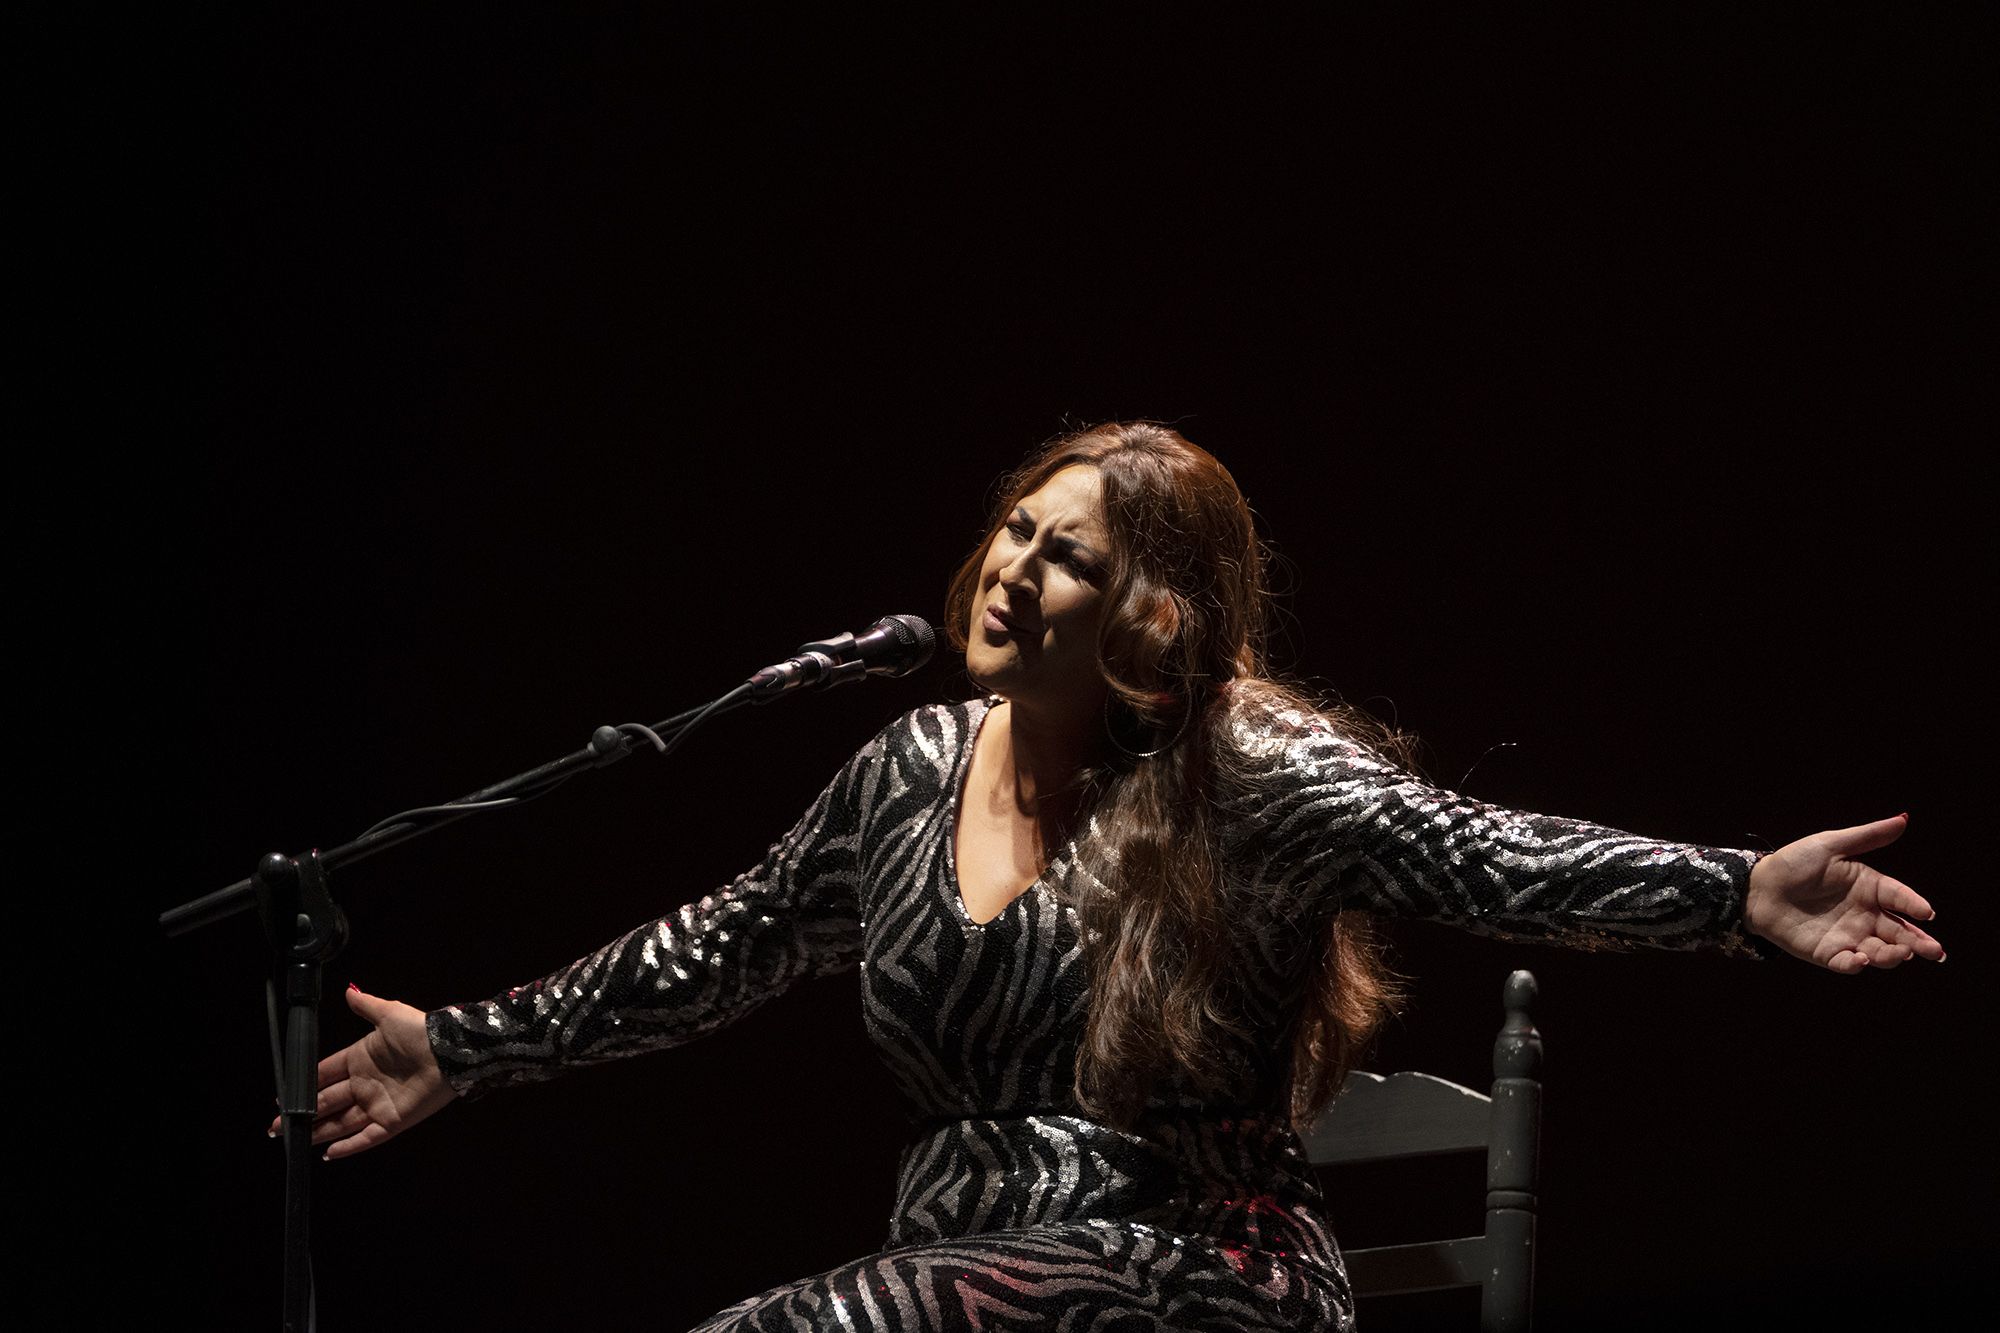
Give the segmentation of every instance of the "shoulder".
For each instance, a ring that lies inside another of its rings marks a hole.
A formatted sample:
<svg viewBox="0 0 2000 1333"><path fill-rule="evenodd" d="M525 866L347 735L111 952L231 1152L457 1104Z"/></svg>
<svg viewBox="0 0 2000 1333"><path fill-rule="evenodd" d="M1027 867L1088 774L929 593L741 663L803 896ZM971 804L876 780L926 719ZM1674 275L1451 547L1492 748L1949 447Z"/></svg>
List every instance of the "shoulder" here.
<svg viewBox="0 0 2000 1333"><path fill-rule="evenodd" d="M1303 701L1263 680L1242 680L1233 683L1222 701L1225 735L1231 747L1248 757L1277 753L1289 745L1334 732L1330 720Z"/></svg>
<svg viewBox="0 0 2000 1333"><path fill-rule="evenodd" d="M990 704L987 699L977 698L957 703L936 703L913 708L889 722L863 747L857 758L880 757L947 768L954 765Z"/></svg>
<svg viewBox="0 0 2000 1333"><path fill-rule="evenodd" d="M1352 719L1341 716L1343 709L1320 706L1290 688L1265 680L1249 679L1233 682L1221 703L1224 710L1217 737L1221 744L1223 762L1246 778L1333 767L1395 771L1398 766L1361 735Z"/></svg>

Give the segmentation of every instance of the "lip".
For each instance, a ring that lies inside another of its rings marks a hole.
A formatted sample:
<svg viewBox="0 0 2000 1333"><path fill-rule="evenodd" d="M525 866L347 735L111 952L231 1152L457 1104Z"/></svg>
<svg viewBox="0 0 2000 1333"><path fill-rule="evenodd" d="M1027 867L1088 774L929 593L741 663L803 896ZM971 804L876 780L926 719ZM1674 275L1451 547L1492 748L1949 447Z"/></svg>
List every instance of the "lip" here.
<svg viewBox="0 0 2000 1333"><path fill-rule="evenodd" d="M995 607L990 605L985 608L983 618L983 627L991 631L1008 635L1032 633L1032 631L1021 626Z"/></svg>

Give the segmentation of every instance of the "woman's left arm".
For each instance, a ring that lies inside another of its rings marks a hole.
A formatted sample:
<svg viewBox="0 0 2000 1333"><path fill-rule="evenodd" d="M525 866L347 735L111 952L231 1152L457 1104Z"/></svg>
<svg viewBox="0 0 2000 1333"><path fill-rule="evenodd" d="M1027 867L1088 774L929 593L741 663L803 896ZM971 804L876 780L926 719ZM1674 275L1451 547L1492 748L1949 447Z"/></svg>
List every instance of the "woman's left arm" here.
<svg viewBox="0 0 2000 1333"><path fill-rule="evenodd" d="M1506 809L1438 788L1340 735L1323 717L1289 714L1238 732L1254 780L1221 802L1226 852L1244 878L1286 902L1306 903L1330 893L1339 906L1435 920L1483 934L1585 948L1645 947L1713 951L1746 958L1780 950L1844 973L1897 964L1910 956L1943 957L1942 947L1905 918L1929 919L1931 906L1908 888L1854 859L1893 840L1903 827L1902 818L1816 835L1769 853L1660 841L1580 820Z"/></svg>
<svg viewBox="0 0 2000 1333"><path fill-rule="evenodd" d="M1895 967L1915 956L1942 962L1946 955L1940 943L1913 922L1932 920L1936 913L1927 900L1906 885L1863 864L1858 857L1894 842L1908 826L1907 813L1859 826L1823 832L1792 843L1760 859L1751 871L1744 909L1744 927L1792 955L1839 973L1853 974L1871 967Z"/></svg>

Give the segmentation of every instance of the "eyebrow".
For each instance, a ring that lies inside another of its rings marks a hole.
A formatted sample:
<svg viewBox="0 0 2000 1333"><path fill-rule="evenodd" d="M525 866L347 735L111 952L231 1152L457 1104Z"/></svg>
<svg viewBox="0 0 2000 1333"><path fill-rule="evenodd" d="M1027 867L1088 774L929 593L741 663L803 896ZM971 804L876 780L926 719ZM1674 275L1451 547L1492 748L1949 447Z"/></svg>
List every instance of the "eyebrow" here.
<svg viewBox="0 0 2000 1333"><path fill-rule="evenodd" d="M1050 545L1058 547L1065 551L1081 551L1096 561L1103 558L1100 552L1092 545L1067 536L1050 537ZM1017 505L1014 517L1024 521L1031 527L1038 526L1037 521L1022 505Z"/></svg>

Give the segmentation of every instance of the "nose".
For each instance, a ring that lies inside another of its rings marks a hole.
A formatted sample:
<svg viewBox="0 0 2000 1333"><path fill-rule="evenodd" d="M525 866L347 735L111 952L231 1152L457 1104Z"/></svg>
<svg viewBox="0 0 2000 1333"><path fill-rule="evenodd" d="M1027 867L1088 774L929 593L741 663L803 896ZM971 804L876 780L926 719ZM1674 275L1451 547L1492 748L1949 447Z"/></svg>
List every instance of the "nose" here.
<svg viewBox="0 0 2000 1333"><path fill-rule="evenodd" d="M1037 595L1037 588L1031 575L1036 567L1033 549L1024 546L1013 559L999 569L997 581L1008 595L1012 605L1018 607L1025 603L1032 603Z"/></svg>
<svg viewBox="0 0 2000 1333"><path fill-rule="evenodd" d="M1031 587L1028 575L1034 564L1035 551L1031 546L1023 545L1016 553L1013 558L1001 567L998 573L998 582L1012 592L1018 587Z"/></svg>

